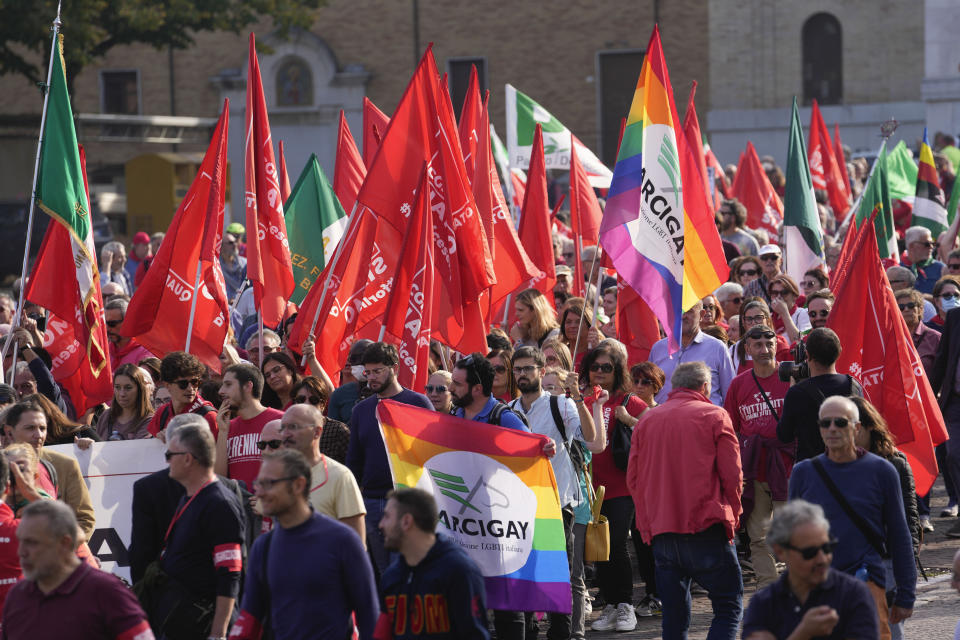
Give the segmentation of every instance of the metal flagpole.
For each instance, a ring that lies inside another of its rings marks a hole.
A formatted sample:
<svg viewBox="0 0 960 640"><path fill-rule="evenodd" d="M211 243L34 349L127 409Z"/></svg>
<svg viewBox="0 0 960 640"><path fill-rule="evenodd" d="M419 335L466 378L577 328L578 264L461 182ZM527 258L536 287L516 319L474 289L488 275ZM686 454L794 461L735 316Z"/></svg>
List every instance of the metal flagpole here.
<svg viewBox="0 0 960 640"><path fill-rule="evenodd" d="M9 333L12 336L14 330L20 326L20 318L23 310L25 289L33 225L35 216L37 194L36 193L42 145L45 128L54 56L58 54L57 47L58 36L62 22L60 18L62 4L58 2L57 16L53 22L53 35L46 83L43 88L44 94L44 99L36 153L25 245L21 273L21 283L16 311ZM0 358L4 359L13 339L8 339L4 345ZM11 371L15 370L17 351L14 349ZM5 373L0 366L0 382L4 381Z"/></svg>
<svg viewBox="0 0 960 640"><path fill-rule="evenodd" d="M580 331L579 326L582 326L585 314L586 306L586 295L585 295L582 307L580 321L578 328L577 337L575 341L575 346L572 357L575 361L580 339ZM600 245L598 244L592 260L591 262L590 273L592 275L599 254L601 250ZM595 295L594 308L594 322L596 317L596 297ZM587 287L585 290L585 294L589 292ZM563 327L561 327L561 335L563 332ZM588 287L589 282L584 285Z"/></svg>
<svg viewBox="0 0 960 640"><path fill-rule="evenodd" d="M895 131L899 124L895 119L891 119L881 124L881 133L882 141L877 153L876 159L870 171L858 197L851 207L849 213L841 226L834 235L834 239L842 239L846 234L861 204L866 186L869 184L884 150L886 143Z"/></svg>
<svg viewBox="0 0 960 640"><path fill-rule="evenodd" d="M185 352L189 354L190 350L193 329L198 298L200 294L199 290L202 267L202 260L198 260L194 286L188 325L185 348Z"/></svg>

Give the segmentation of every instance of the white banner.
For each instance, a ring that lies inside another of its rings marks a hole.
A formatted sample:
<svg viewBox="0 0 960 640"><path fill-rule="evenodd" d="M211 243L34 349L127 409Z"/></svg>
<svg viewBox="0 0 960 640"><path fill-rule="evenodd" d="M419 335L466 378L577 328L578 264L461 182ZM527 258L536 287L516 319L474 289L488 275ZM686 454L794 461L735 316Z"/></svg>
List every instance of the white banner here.
<svg viewBox="0 0 960 640"><path fill-rule="evenodd" d="M132 524L132 503L133 485L136 480L164 468L166 464L163 455L166 446L159 439L148 439L94 443L88 450L81 450L72 444L51 446L45 448L76 458L88 487L96 518L96 529L88 542L91 550L101 561L102 569L129 581L130 575L128 555Z"/></svg>

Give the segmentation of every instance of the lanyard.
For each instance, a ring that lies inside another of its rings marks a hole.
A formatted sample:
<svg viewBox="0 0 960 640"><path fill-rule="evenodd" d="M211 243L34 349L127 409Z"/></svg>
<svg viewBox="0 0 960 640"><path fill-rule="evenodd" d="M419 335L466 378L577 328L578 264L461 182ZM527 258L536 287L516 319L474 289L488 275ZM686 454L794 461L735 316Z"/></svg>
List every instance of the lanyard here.
<svg viewBox="0 0 960 640"><path fill-rule="evenodd" d="M329 478L327 463L326 457L322 454L321 454L324 470L325 475L324 479L321 483L314 487L310 491L311 493L319 489L324 486L327 482Z"/></svg>
<svg viewBox="0 0 960 640"><path fill-rule="evenodd" d="M205 487L214 481L214 478L206 482L186 503L182 508L177 511L170 523L164 537L164 543L166 543L174 525L187 508Z"/></svg>

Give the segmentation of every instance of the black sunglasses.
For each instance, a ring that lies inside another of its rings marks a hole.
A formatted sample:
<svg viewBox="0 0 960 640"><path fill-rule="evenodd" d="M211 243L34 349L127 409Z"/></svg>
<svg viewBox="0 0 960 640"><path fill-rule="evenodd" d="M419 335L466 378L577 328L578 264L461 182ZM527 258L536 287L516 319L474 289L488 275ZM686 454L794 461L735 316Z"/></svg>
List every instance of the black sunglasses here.
<svg viewBox="0 0 960 640"><path fill-rule="evenodd" d="M503 365L497 365L493 366L493 368L496 374L502 374L506 372L507 370L505 366Z"/></svg>
<svg viewBox="0 0 960 640"><path fill-rule="evenodd" d="M113 328L114 328L122 324L123 320L122 319L120 320L115 320L105 321L105 323L108 327Z"/></svg>
<svg viewBox="0 0 960 640"><path fill-rule="evenodd" d="M428 393L444 393L448 391L448 387L444 385L425 385L425 391Z"/></svg>
<svg viewBox="0 0 960 640"><path fill-rule="evenodd" d="M917 303L913 302L908 302L910 303L899 304L898 302L898 306L901 311L908 310L912 310L918 307Z"/></svg>
<svg viewBox="0 0 960 640"><path fill-rule="evenodd" d="M173 452L168 450L164 452L164 459L168 462L174 457L180 455L185 455L190 452L185 451L177 452Z"/></svg>
<svg viewBox="0 0 960 640"><path fill-rule="evenodd" d="M200 378L193 378L191 379L183 379L174 381L173 383L182 390L185 390L189 387L199 388L200 384Z"/></svg>
<svg viewBox="0 0 960 640"><path fill-rule="evenodd" d="M308 403L315 406L321 404L321 399L318 397L310 395L299 395L295 397L294 404L301 404Z"/></svg>
<svg viewBox="0 0 960 640"><path fill-rule="evenodd" d="M833 424L841 428L845 428L853 422L845 417L839 417L835 418L818 419L818 426L822 429L827 429Z"/></svg>
<svg viewBox="0 0 960 640"><path fill-rule="evenodd" d="M259 441L255 444L260 451L264 451L268 447L275 450L280 448L282 444L282 441L278 439L272 439L274 440L263 441Z"/></svg>
<svg viewBox="0 0 960 640"><path fill-rule="evenodd" d="M824 544L801 548L796 547L787 543L783 545L786 548L800 553L804 560L812 560L821 551L826 555L831 555L838 544L838 540L831 540Z"/></svg>
<svg viewBox="0 0 960 640"><path fill-rule="evenodd" d="M780 258L780 256L776 254L767 254L759 257L760 260L767 262L774 261Z"/></svg>
<svg viewBox="0 0 960 640"><path fill-rule="evenodd" d="M758 275L759 271L755 269L745 270L747 269L741 269L738 273L742 276L753 276Z"/></svg>
<svg viewBox="0 0 960 640"><path fill-rule="evenodd" d="M614 369L613 365L609 363L599 364L600 363L595 363L591 365L589 370L592 372L612 373Z"/></svg>
<svg viewBox="0 0 960 640"><path fill-rule="evenodd" d="M646 378L635 378L633 381L636 386L642 386L653 385L653 380Z"/></svg>

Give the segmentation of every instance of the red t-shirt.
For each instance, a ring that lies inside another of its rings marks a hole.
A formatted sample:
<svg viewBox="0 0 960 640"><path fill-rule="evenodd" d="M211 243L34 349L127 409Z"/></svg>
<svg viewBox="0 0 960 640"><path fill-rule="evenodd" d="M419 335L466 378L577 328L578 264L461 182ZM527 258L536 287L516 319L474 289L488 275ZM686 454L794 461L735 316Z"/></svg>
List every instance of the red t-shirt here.
<svg viewBox="0 0 960 640"><path fill-rule="evenodd" d="M253 418L248 420L238 417L230 421L227 442L228 470L228 478L245 482L247 490L252 490L252 483L256 479L261 461L261 452L256 446L263 428L268 421L282 418L283 412L277 409L267 408L259 414Z"/></svg>
<svg viewBox="0 0 960 640"><path fill-rule="evenodd" d="M617 423L613 415L616 407L623 403L624 394L617 394L609 399L602 409L602 416L607 435L608 446L601 453L595 453L592 458L592 466L593 482L595 487L603 485L605 489L605 499L626 496L630 495L626 485L626 471L618 468L614 463L609 445L612 427ZM627 413L633 417L639 416L647 407L646 403L634 394L628 401L626 407ZM585 398L588 408L592 412L596 398L592 395Z"/></svg>
<svg viewBox="0 0 960 640"><path fill-rule="evenodd" d="M16 536L16 530L20 521L14 517L13 511L7 504L0 502L0 612L10 590L22 577L22 572L19 561L18 552L18 540Z"/></svg>
<svg viewBox="0 0 960 640"><path fill-rule="evenodd" d="M729 386L723 406L729 414L735 431L741 439L754 435L772 439L777 439L776 429L779 418L772 414L769 406L758 388L751 369L736 376ZM782 414L784 398L790 387L789 383L781 381L776 372L766 377L757 376L758 381L778 414ZM758 481L766 481L765 450L761 450ZM789 455L783 455L785 465L789 470L791 461Z"/></svg>

